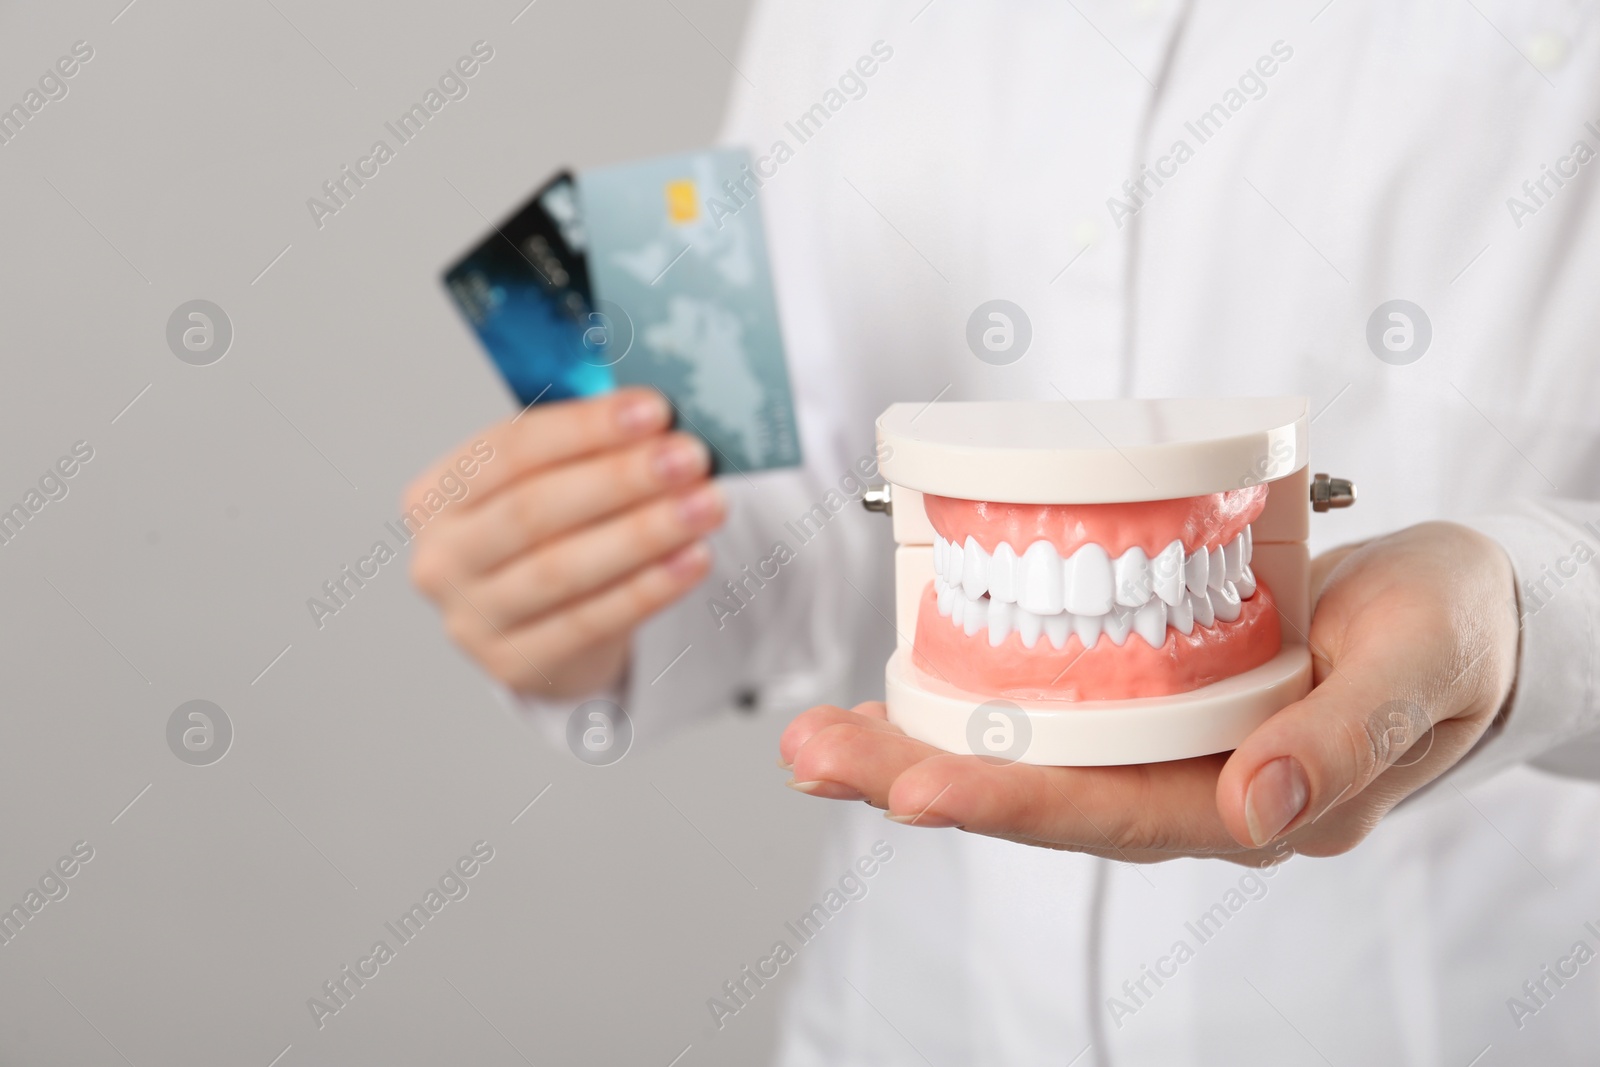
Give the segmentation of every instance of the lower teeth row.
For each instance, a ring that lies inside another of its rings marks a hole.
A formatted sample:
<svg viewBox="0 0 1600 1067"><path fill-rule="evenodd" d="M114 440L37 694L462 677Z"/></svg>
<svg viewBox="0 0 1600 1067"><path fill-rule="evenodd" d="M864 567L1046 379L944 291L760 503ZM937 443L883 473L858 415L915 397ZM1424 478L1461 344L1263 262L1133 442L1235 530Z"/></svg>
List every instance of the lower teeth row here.
<svg viewBox="0 0 1600 1067"><path fill-rule="evenodd" d="M1165 644L1168 626L1187 636L1198 625L1208 627L1237 620L1242 610L1241 590L1231 581L1225 581L1220 589L1207 588L1202 594L1187 592L1175 607L1155 598L1134 609L1118 605L1103 615L1078 615L1067 611L1044 616L1011 603L984 598L968 600L960 586L953 586L937 575L934 580L938 611L970 636L987 629L990 646L998 647L1015 630L1027 648L1034 648L1042 634L1056 650L1064 648L1069 635L1076 634L1084 648L1093 648L1103 633L1114 645L1121 646L1134 633L1155 649ZM1252 580L1247 593L1256 591Z"/></svg>

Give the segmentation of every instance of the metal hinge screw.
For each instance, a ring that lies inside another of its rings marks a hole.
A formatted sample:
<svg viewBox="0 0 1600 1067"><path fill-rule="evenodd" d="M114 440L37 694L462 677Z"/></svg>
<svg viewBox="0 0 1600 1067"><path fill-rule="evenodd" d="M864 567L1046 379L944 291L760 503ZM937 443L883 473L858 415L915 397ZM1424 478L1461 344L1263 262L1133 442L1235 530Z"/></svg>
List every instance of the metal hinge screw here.
<svg viewBox="0 0 1600 1067"><path fill-rule="evenodd" d="M1356 501L1356 488L1352 482L1346 479L1331 477L1323 472L1314 475L1310 487L1310 499L1313 510L1320 513L1336 508L1345 508L1353 505Z"/></svg>

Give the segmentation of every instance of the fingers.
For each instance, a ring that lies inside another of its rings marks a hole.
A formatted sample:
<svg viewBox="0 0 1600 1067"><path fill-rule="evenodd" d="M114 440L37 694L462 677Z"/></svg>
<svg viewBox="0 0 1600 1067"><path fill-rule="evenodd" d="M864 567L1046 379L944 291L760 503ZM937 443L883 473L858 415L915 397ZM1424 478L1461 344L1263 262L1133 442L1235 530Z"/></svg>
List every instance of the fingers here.
<svg viewBox="0 0 1600 1067"><path fill-rule="evenodd" d="M538 472L508 486L434 532L436 549L449 555L463 574L478 575L558 536L582 528L665 492L705 478L711 464L708 449L697 437L676 433L651 438L628 447Z"/></svg>
<svg viewBox="0 0 1600 1067"><path fill-rule="evenodd" d="M493 639L487 640L478 632L456 634L463 647L482 649L482 665L493 676L520 692L547 692L554 666L628 632L682 595L709 574L712 555L704 542L696 542L644 567L594 595L582 599L565 609L518 628L495 627L484 613L471 604L459 605L445 619L453 630L462 620L473 629L492 629Z"/></svg>
<svg viewBox="0 0 1600 1067"><path fill-rule="evenodd" d="M433 466L410 486L403 505L420 529L409 567L413 583L440 606L448 635L492 675L518 689L557 697L611 684L627 660L627 636L638 624L679 598L709 572L709 550L701 538L722 523L726 510L720 488L703 483L711 464L705 445L684 434L666 434L672 414L664 398L650 389L625 389L606 397L558 402L524 410Z"/></svg>
<svg viewBox="0 0 1600 1067"><path fill-rule="evenodd" d="M1418 691L1402 680L1358 658L1347 659L1305 699L1278 712L1239 746L1218 778L1216 804L1226 826L1239 843L1259 848L1285 835L1312 828L1312 824L1331 811L1353 810L1357 815L1329 819L1315 854L1338 854L1360 841L1375 820L1410 792L1458 759L1481 730L1469 723L1433 720L1447 705L1439 701L1418 702L1395 694Z"/></svg>
<svg viewBox="0 0 1600 1067"><path fill-rule="evenodd" d="M1216 778L1227 757L1219 755L1149 766L1090 768L1038 767L946 753L908 737L887 721L883 703L868 703L849 711L832 705L813 708L792 720L780 741L780 764L794 772L790 785L813 796L839 800L862 800L886 810L889 819L927 829L952 827L1024 844L1076 851L1125 862L1150 863L1185 855L1210 854L1253 866L1282 860L1284 851L1241 850L1215 810Z"/></svg>
<svg viewBox="0 0 1600 1067"><path fill-rule="evenodd" d="M1229 829L1240 842L1258 846L1287 833L1310 839L1303 830L1331 809L1349 812L1318 826L1316 847L1329 854L1353 847L1384 812L1413 789L1453 764L1482 732L1503 701L1515 671L1516 621L1508 600L1515 581L1500 546L1473 530L1447 523L1425 523L1351 550L1328 577L1313 620L1311 640L1321 653L1316 689L1307 697L1275 714L1239 746L1218 780L1217 805Z"/></svg>
<svg viewBox="0 0 1600 1067"><path fill-rule="evenodd" d="M727 511L721 487L708 482L682 494L653 501L519 557L485 577L462 588L495 626L507 630L601 589L691 543L721 524Z"/></svg>
<svg viewBox="0 0 1600 1067"><path fill-rule="evenodd" d="M561 401L531 407L465 444L428 469L407 489L404 506L408 508L445 476L456 472L458 457L473 455L481 462L469 496L461 505L470 509L508 485L542 469L634 442L668 428L672 414L665 400L653 390L630 387L604 397Z"/></svg>
<svg viewBox="0 0 1600 1067"><path fill-rule="evenodd" d="M909 768L937 754L937 749L908 737L885 722L857 716L857 721L840 721L824 726L801 747L795 757L792 774L795 788L814 795L838 799L866 800L876 806L886 807L890 790L897 778Z"/></svg>
<svg viewBox="0 0 1600 1067"><path fill-rule="evenodd" d="M785 729L780 738L780 764L791 769L799 750L817 733L825 727L837 723L854 723L871 728L894 731L899 731L887 722L886 706L881 702L871 702L858 705L852 711L830 705L812 708L796 717Z"/></svg>
<svg viewBox="0 0 1600 1067"><path fill-rule="evenodd" d="M1334 808L1358 803L1375 781L1395 768L1415 767L1433 772L1400 776L1416 787L1456 759L1480 730L1472 724L1449 724L1457 706L1443 690L1436 666L1409 643L1386 633L1380 640L1367 635L1335 653L1329 672L1306 698L1279 711L1239 746L1218 778L1216 804L1226 825L1238 842L1256 848L1302 828ZM1358 807L1380 814L1406 794L1390 790L1366 798ZM1367 827L1344 827L1353 831L1346 848L1363 838Z"/></svg>
<svg viewBox="0 0 1600 1067"><path fill-rule="evenodd" d="M870 704L851 712L835 707L814 708L792 722L779 745L785 761L791 763L795 787L818 797L865 801L888 810L890 819L922 827L948 827L1054 847L1111 854L1238 852L1238 846L1217 815L1215 805L1216 778L1224 757L1207 757L1146 767L1068 768L1038 767L949 754L910 738L881 717L882 704Z"/></svg>
<svg viewBox="0 0 1600 1067"><path fill-rule="evenodd" d="M1312 601L1316 600L1325 585L1330 574L1352 553L1362 547L1364 543L1354 543L1334 548L1311 559L1310 586Z"/></svg>
<svg viewBox="0 0 1600 1067"><path fill-rule="evenodd" d="M890 817L917 826L955 826L985 835L1021 837L1054 847L1119 854L1155 852L1194 853L1237 851L1237 846L1216 815L1213 798L1220 757L1207 757L1146 766L1086 768L1044 767L943 754L917 765L897 780L889 796Z"/></svg>

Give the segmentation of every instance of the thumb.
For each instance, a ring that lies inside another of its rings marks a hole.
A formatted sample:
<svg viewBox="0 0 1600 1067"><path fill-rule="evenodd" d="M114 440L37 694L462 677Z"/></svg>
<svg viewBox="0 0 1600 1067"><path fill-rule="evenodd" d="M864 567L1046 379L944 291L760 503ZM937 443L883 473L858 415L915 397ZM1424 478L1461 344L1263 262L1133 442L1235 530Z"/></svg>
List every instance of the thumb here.
<svg viewBox="0 0 1600 1067"><path fill-rule="evenodd" d="M1432 731L1438 720L1425 707L1444 708L1444 701L1417 699L1435 687L1428 685L1429 665L1418 663L1415 650L1393 637L1345 651L1307 697L1275 713L1234 751L1220 774L1217 786L1218 811L1227 829L1241 844L1257 848L1320 817L1324 811L1360 796L1377 777L1392 767L1408 767L1421 762L1439 741ZM1417 773L1413 789L1432 775ZM1386 795L1383 810L1400 798Z"/></svg>
<svg viewBox="0 0 1600 1067"><path fill-rule="evenodd" d="M1316 687L1306 698L1279 711L1247 737L1225 764L1217 784L1218 813L1231 835L1253 848L1306 826L1337 805L1359 804L1316 836L1301 834L1301 842L1326 855L1349 850L1388 809L1459 760L1482 734L1504 702L1515 676L1518 629L1516 612L1506 610L1508 588L1515 589L1510 562L1498 545L1477 532L1450 523L1428 523L1403 530L1346 553L1328 579L1318 599L1310 631Z"/></svg>

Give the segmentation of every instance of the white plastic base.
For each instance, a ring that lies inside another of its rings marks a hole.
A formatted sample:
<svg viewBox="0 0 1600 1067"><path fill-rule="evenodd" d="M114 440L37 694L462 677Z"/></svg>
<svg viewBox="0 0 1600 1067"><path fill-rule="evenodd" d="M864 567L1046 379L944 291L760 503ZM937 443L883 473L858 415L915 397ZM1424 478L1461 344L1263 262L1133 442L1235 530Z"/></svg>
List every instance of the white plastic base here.
<svg viewBox="0 0 1600 1067"><path fill-rule="evenodd" d="M1191 692L1171 696L1113 701L1007 701L1026 714L1032 734L1025 750L1015 758L1022 763L1051 766L1105 766L1164 762L1231 750L1276 711L1304 697L1311 689L1311 659L1306 647L1287 644L1273 660L1249 671ZM885 671L888 718L912 737L949 752L972 755L968 727L976 710L995 698L966 692L914 668L907 648L895 651Z"/></svg>

